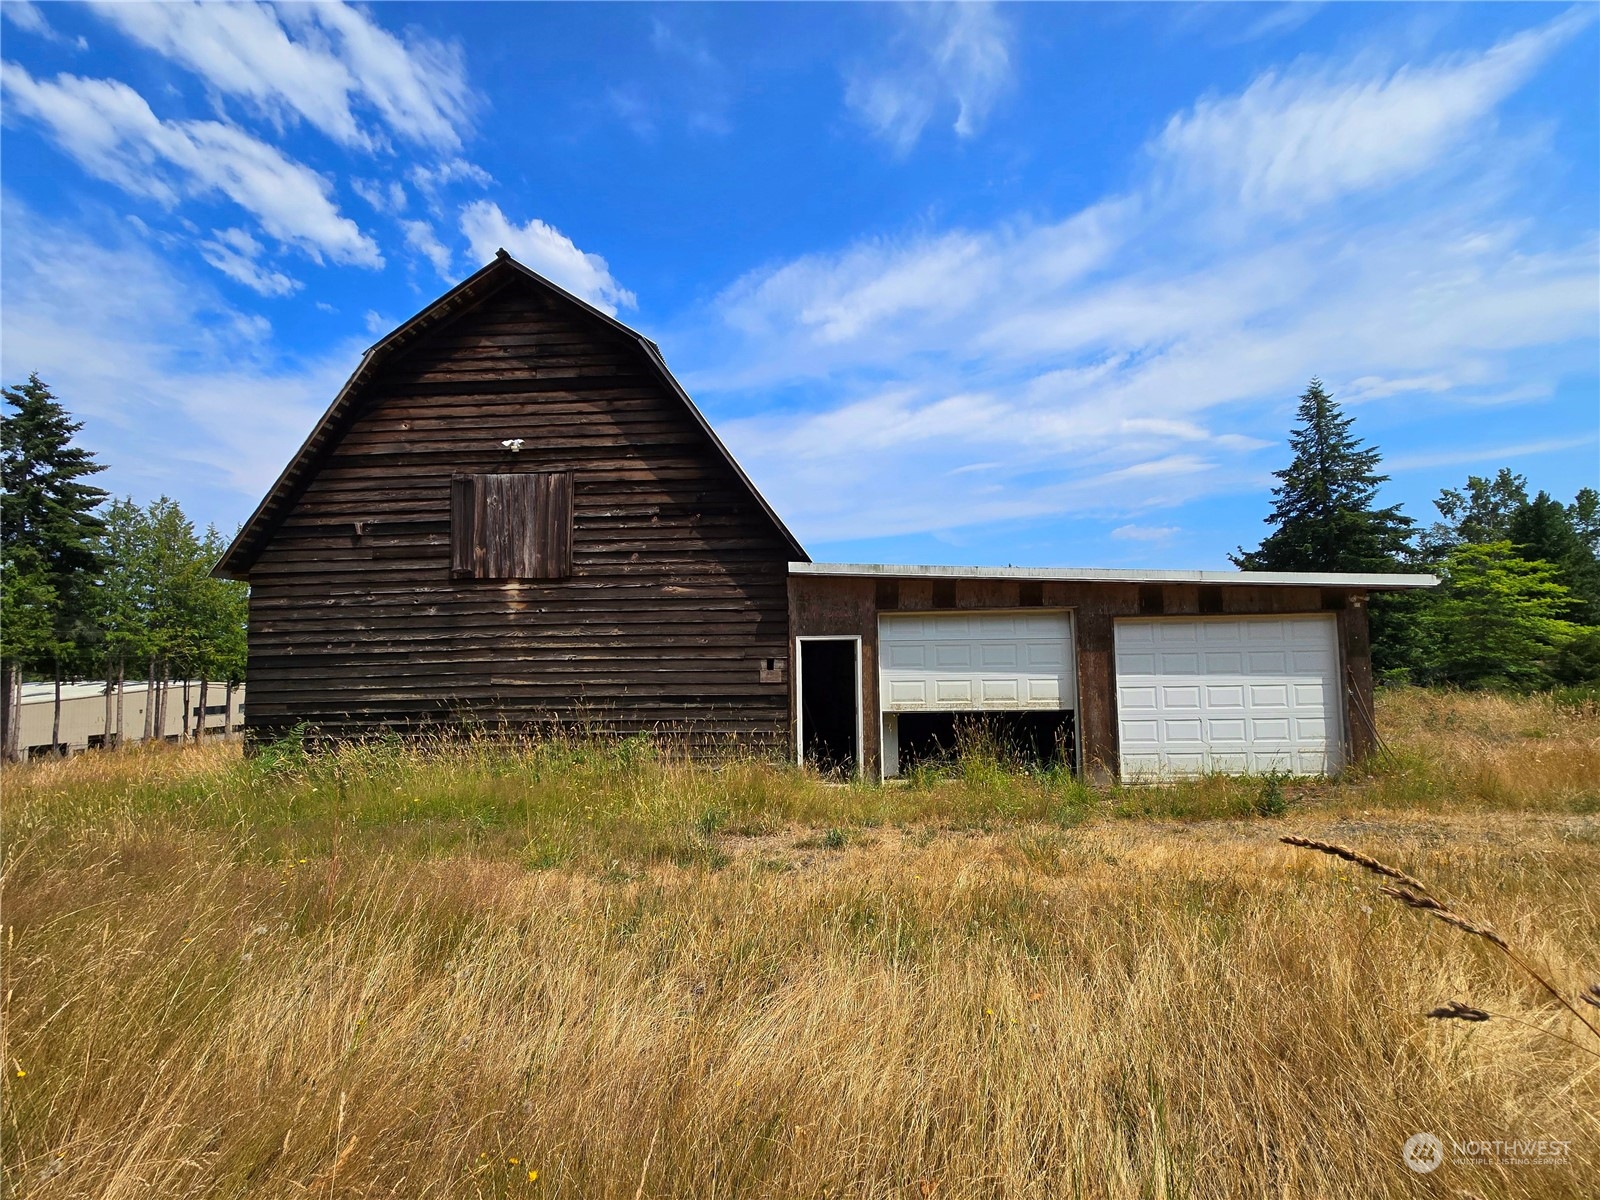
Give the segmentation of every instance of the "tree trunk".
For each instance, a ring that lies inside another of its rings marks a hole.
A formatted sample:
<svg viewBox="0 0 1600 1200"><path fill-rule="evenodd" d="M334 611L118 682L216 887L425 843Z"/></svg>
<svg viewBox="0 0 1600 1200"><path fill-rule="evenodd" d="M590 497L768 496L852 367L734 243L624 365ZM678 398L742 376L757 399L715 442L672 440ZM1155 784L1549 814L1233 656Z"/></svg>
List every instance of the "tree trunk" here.
<svg viewBox="0 0 1600 1200"><path fill-rule="evenodd" d="M184 742L189 742L191 735L191 726L190 722L192 709L191 702L191 688L190 681L187 677L183 680L182 693L183 709L181 723L181 728Z"/></svg>
<svg viewBox="0 0 1600 1200"><path fill-rule="evenodd" d="M113 740L114 699L113 664L108 654L104 676L104 716L101 749L106 750L112 748Z"/></svg>
<svg viewBox="0 0 1600 1200"><path fill-rule="evenodd" d="M224 724L223 730L225 739L233 734L234 713L234 695L235 685L231 680L226 683L225 689Z"/></svg>
<svg viewBox="0 0 1600 1200"><path fill-rule="evenodd" d="M156 739L158 743L165 743L167 734L169 689L167 677L169 670L167 661L163 658L158 665L158 675L156 687Z"/></svg>
<svg viewBox="0 0 1600 1200"><path fill-rule="evenodd" d="M51 751L51 756L61 756L60 741L60 729L62 710L62 699L61 688L62 684L60 662L58 657L55 661L54 678L54 694Z"/></svg>
<svg viewBox="0 0 1600 1200"><path fill-rule="evenodd" d="M151 740L153 735L154 709L156 697L156 660L153 655L149 661L144 713L144 724L142 742L148 744Z"/></svg>
<svg viewBox="0 0 1600 1200"><path fill-rule="evenodd" d="M125 656L119 655L117 667L117 689L115 723L115 746L119 749L123 746L124 730L125 672Z"/></svg>
<svg viewBox="0 0 1600 1200"><path fill-rule="evenodd" d="M0 704L0 759L6 762L17 762L21 715L19 699L20 693L20 670L15 662L7 660L0 664L0 689L3 693L3 700Z"/></svg>
<svg viewBox="0 0 1600 1200"><path fill-rule="evenodd" d="M207 677L202 676L198 688L198 710L196 722L195 739L197 743L202 743L205 737L207 718L208 685L209 681Z"/></svg>

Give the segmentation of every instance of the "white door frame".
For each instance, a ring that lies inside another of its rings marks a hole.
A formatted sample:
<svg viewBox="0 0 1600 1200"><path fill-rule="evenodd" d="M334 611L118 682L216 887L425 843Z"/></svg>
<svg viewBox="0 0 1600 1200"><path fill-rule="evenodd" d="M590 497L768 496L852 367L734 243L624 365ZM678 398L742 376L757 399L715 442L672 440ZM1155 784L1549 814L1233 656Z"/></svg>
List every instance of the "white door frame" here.
<svg viewBox="0 0 1600 1200"><path fill-rule="evenodd" d="M855 775L861 775L864 768L864 729L862 659L862 637L858 635L796 635L794 658L795 698L795 744L797 765L804 767L803 686L803 657L801 644L807 642L829 641L854 643L855 665L856 735L857 739Z"/></svg>

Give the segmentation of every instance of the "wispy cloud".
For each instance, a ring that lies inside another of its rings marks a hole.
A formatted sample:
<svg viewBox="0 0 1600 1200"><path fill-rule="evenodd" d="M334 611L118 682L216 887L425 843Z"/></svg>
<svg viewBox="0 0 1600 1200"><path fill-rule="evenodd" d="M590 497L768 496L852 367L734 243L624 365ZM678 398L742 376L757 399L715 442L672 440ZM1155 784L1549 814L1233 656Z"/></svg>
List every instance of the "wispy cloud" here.
<svg viewBox="0 0 1600 1200"><path fill-rule="evenodd" d="M1146 526L1134 524L1125 524L1112 529L1109 536L1114 539L1157 544L1170 542L1183 530L1178 526Z"/></svg>
<svg viewBox="0 0 1600 1200"><path fill-rule="evenodd" d="M352 190L374 210L389 215L397 215L405 212L409 204L409 199L403 184L397 180L392 180L385 184L357 177L351 180Z"/></svg>
<svg viewBox="0 0 1600 1200"><path fill-rule="evenodd" d="M450 251L439 239L432 226L422 220L406 220L401 222L408 245L431 263L441 278L448 282L454 282L453 256Z"/></svg>
<svg viewBox="0 0 1600 1200"><path fill-rule="evenodd" d="M236 228L216 232L214 238L200 243L201 254L208 263L236 281L264 296L284 296L298 290L303 286L301 282L260 262L265 248L245 230Z"/></svg>
<svg viewBox="0 0 1600 1200"><path fill-rule="evenodd" d="M1381 74L1355 67L1268 71L1239 96L1206 98L1171 119L1155 145L1156 153L1186 181L1231 194L1249 208L1294 213L1352 192L1393 185L1429 167L1456 146L1509 94L1521 86L1553 51L1593 18L1593 10L1580 8L1545 26L1518 34L1477 55L1461 56L1420 67L1405 65Z"/></svg>
<svg viewBox="0 0 1600 1200"><path fill-rule="evenodd" d="M376 267L384 262L375 242L337 210L328 182L311 169L236 126L215 120L161 120L139 94L121 82L62 74L52 81L34 79L21 65L0 63L0 84L9 100L8 115L34 118L47 129L58 145L87 171L130 192L172 206L181 198L226 198L252 215L268 236L298 247L320 261L324 254L339 263Z"/></svg>
<svg viewBox="0 0 1600 1200"><path fill-rule="evenodd" d="M6 0L0 7L0 15L18 29L42 38L55 44L71 45L80 50L87 48L87 41L82 36L71 40L51 26L40 7L31 0Z"/></svg>
<svg viewBox="0 0 1600 1200"><path fill-rule="evenodd" d="M953 110L952 128L958 137L967 138L978 133L1011 80L1011 28L990 3L905 4L898 9L899 28L889 48L889 63L856 69L847 83L846 103L870 130L885 140L899 153L909 152L932 120Z"/></svg>
<svg viewBox="0 0 1600 1200"><path fill-rule="evenodd" d="M1358 402L1396 413L1419 401L1438 406L1498 402L1508 390L1543 389L1590 362L1600 323L1595 287L1600 251L1592 229L1565 241L1506 210L1511 193L1432 179L1443 146L1494 138L1494 106L1571 32L1568 16L1476 54L1391 71L1306 64L1255 82L1238 97L1203 100L1155 136L1147 179L1055 223L1026 220L881 238L766 266L729 286L714 306L725 336L688 375L691 387L721 412L756 411L723 424L728 441L805 538L828 541L875 533L929 531L1065 512L1109 518L1127 528L1165 525L1127 517L1214 493L1260 489L1267 470L1258 455L1281 442L1290 401L1314 372ZM1216 223L1237 213L1244 171L1220 169L1173 189L1169 166L1200 146L1170 132L1206 127L1213 145L1252 148L1230 162L1273 162L1310 127L1334 129L1324 181L1297 193L1260 184L1259 196L1282 209L1276 220L1248 223L1219 245ZM1382 151L1396 192L1384 203L1296 217L1297 205L1376 182L1346 143L1352 96L1393 102L1398 79L1406 102L1425 112L1477 113L1428 124L1435 136L1400 136ZM1003 466L964 472L975 461Z"/></svg>
<svg viewBox="0 0 1600 1200"><path fill-rule="evenodd" d="M1389 472L1403 472L1447 466L1474 465L1500 465L1522 458L1571 450L1576 447L1596 444L1600 437L1593 432L1575 432L1567 436L1512 444L1483 445L1395 455L1385 460L1384 469Z"/></svg>
<svg viewBox="0 0 1600 1200"><path fill-rule="evenodd" d="M261 495L360 356L362 341L351 337L311 362L283 358L275 351L269 323L230 304L200 276L177 269L169 257L130 232L133 227L110 218L101 237L32 212L13 194L4 197L7 220L0 280L5 332L0 370L13 379L36 369L87 423L91 446L109 447L92 439L116 438L107 486L151 496L163 492L179 497L194 511L242 517L251 497ZM232 230L215 239L216 244L249 261L248 236Z"/></svg>
<svg viewBox="0 0 1600 1200"><path fill-rule="evenodd" d="M480 264L491 259L498 248L503 248L528 267L613 316L620 307L636 307L636 296L616 282L604 257L580 250L568 236L537 218L519 226L510 221L494 202L476 201L462 210L461 228L470 245L472 255Z"/></svg>
<svg viewBox="0 0 1600 1200"><path fill-rule="evenodd" d="M186 0L157 4L102 2L92 5L101 16L135 40L193 71L221 94L244 100L273 118L298 117L340 143L369 150L382 145L390 133L412 143L446 151L458 149L473 102L459 47L415 36L400 38L377 25L366 12L343 3L271 6L259 3L220 4Z"/></svg>

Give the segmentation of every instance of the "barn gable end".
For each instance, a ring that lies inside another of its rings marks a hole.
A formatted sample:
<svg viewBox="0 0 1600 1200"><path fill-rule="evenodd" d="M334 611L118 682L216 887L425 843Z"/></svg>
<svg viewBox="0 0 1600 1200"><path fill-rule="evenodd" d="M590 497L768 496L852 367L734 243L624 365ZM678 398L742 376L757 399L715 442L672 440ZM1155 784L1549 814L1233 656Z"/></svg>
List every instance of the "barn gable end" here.
<svg viewBox="0 0 1600 1200"><path fill-rule="evenodd" d="M675 730L702 742L780 738L786 724L787 562L804 555L668 374L652 344L503 256L375 348L218 568L251 581L248 726L256 739L276 736L303 722L333 736L463 722L510 728L586 724L617 731ZM462 477L545 474L570 490L570 573L565 578L479 579L452 570L452 498Z"/></svg>

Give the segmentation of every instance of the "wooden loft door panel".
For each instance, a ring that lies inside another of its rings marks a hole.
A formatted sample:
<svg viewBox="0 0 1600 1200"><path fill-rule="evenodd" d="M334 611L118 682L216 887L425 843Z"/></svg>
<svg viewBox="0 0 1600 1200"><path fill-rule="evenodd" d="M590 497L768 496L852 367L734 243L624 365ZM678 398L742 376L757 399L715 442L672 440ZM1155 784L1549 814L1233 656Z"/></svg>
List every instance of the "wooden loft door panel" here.
<svg viewBox="0 0 1600 1200"><path fill-rule="evenodd" d="M571 472L459 475L452 481L452 575L456 578L496 580L553 580L570 578L572 571L573 482Z"/></svg>

